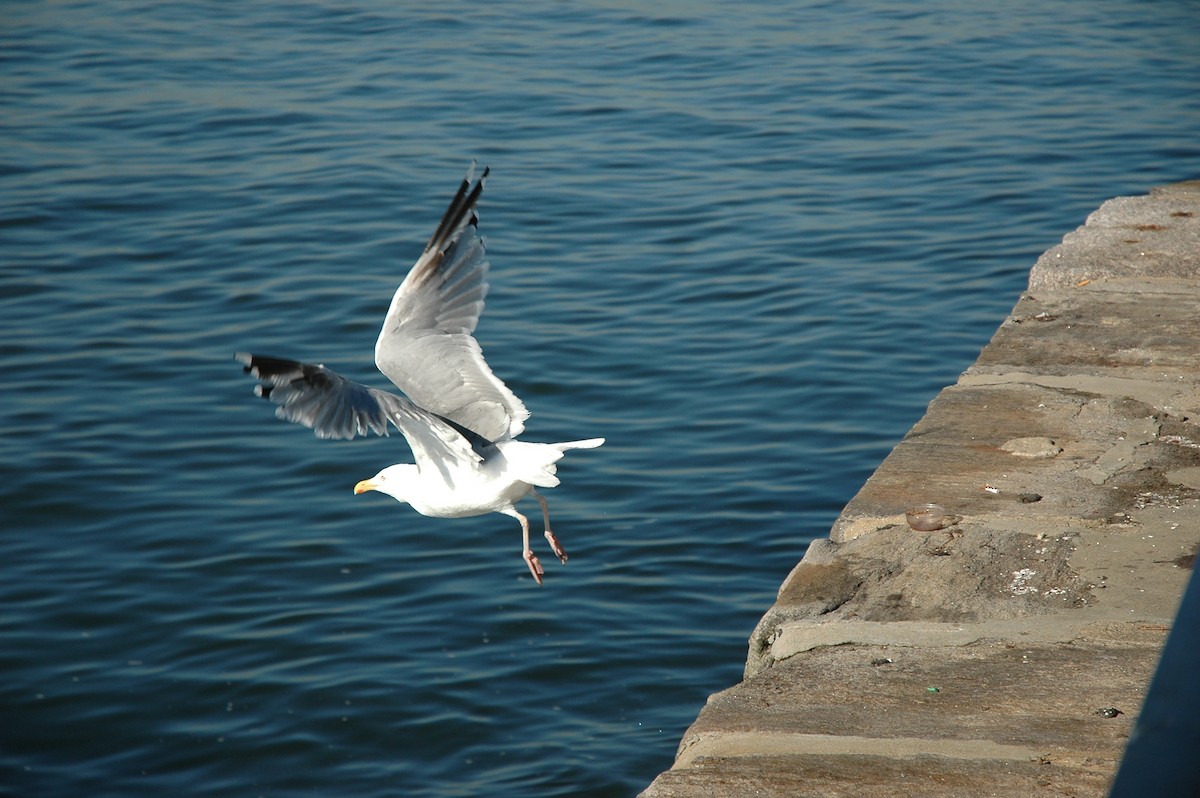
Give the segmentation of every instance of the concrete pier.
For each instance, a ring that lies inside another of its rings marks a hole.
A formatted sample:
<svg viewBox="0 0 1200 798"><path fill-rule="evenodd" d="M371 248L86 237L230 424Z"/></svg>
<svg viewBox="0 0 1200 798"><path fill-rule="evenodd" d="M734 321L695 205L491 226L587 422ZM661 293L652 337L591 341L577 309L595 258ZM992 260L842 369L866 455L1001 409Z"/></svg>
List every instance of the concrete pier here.
<svg viewBox="0 0 1200 798"><path fill-rule="evenodd" d="M1032 267L1028 289L973 366L941 394L841 513L827 539L816 540L782 585L777 600L751 635L744 681L711 697L680 743L675 763L641 794L647 798L750 796L1102 796L1107 793L1193 567L1200 538L1200 180L1108 201ZM927 502L941 505L949 517L923 531L910 527L904 511Z"/></svg>

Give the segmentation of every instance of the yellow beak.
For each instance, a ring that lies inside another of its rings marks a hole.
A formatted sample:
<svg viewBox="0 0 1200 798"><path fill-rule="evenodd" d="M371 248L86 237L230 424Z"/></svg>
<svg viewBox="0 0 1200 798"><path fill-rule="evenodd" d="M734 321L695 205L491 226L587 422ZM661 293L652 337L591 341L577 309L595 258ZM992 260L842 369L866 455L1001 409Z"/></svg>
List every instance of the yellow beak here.
<svg viewBox="0 0 1200 798"><path fill-rule="evenodd" d="M357 483L354 488L354 494L357 495L365 492L375 490L379 484L373 480L375 479L366 479Z"/></svg>

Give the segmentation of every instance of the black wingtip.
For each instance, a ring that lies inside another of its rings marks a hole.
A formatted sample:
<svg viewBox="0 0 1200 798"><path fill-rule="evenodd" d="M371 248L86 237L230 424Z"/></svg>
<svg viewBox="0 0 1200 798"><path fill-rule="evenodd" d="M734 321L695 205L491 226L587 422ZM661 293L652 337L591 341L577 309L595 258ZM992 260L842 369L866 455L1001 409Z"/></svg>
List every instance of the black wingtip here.
<svg viewBox="0 0 1200 798"><path fill-rule="evenodd" d="M455 234L463 225L477 225L477 217L475 207L482 193L485 181L490 172L490 167L485 166L479 178L472 185L475 163L474 160L455 195L451 201L437 228L425 247L426 252L445 249L456 238Z"/></svg>
<svg viewBox="0 0 1200 798"><path fill-rule="evenodd" d="M235 353L235 360L242 364L242 368L243 374L250 375L257 379L261 379L262 375L260 374L259 365L256 361L256 356L252 354L243 352Z"/></svg>
<svg viewBox="0 0 1200 798"><path fill-rule="evenodd" d="M463 182L468 185L475 181L474 175L478 165L478 159L473 158L470 163ZM477 181L481 183L487 178L490 173L490 166L485 165Z"/></svg>

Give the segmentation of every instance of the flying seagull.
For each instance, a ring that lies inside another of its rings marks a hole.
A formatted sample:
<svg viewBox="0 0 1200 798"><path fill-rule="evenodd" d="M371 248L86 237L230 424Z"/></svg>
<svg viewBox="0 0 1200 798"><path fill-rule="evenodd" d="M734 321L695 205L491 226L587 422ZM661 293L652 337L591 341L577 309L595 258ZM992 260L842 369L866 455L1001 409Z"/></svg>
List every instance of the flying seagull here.
<svg viewBox="0 0 1200 798"><path fill-rule="evenodd" d="M276 404L276 417L312 428L318 438L349 439L370 434L389 435L389 422L399 430L411 448L415 463L391 465L355 486L354 494L377 490L407 504L423 515L440 518L470 517L498 511L517 520L521 524L524 561L540 586L544 570L531 549L529 519L515 508L518 500L531 495L542 508L545 538L564 565L569 556L551 529L547 501L535 488L557 486L556 465L567 450L599 447L603 438L548 444L517 441L530 414L522 402L489 368L473 333L483 310L489 267L475 209L489 171L486 167L476 183L473 163L427 246L394 295L375 346L375 364L406 396L401 396L348 380L325 366L245 353L234 355L246 372L261 381L254 393Z"/></svg>

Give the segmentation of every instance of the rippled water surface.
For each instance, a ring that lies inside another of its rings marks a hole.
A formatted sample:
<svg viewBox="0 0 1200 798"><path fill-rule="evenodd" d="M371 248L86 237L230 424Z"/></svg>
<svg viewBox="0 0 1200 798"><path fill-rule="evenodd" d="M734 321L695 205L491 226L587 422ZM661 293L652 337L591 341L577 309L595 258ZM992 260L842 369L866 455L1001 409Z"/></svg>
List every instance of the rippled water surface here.
<svg viewBox="0 0 1200 798"><path fill-rule="evenodd" d="M663 768L707 695L739 679L748 635L787 572L943 386L969 364L1021 292L1031 262L1105 199L1200 173L1200 15L1194 3L1038 2L693 3L408 3L6 2L1 26L0 436L0 793L18 796L632 796ZM385 307L473 156L494 169L480 212L493 261L492 294L478 334L494 368L534 411L526 438L543 441L606 435L605 448L569 454L550 502L572 561L535 588L521 561L518 527L505 517L429 520L381 495L352 496L354 482L409 456L400 437L332 443L274 419L231 358L240 349L316 360L382 387L371 350Z"/></svg>

